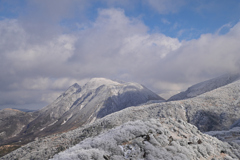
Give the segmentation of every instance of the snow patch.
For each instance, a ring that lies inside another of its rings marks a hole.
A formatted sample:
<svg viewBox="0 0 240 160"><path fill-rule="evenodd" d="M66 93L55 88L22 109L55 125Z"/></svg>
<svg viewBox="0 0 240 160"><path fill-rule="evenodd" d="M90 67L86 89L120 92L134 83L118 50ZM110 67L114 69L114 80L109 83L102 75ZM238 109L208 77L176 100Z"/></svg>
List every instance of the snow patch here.
<svg viewBox="0 0 240 160"><path fill-rule="evenodd" d="M119 85L120 83L113 81L109 79L101 78L92 78L90 81L85 84L84 88L92 90L92 89L96 89L101 86L104 85L110 86L111 85Z"/></svg>
<svg viewBox="0 0 240 160"><path fill-rule="evenodd" d="M46 127L45 127L41 129L40 130L40 131L44 130Z"/></svg>
<svg viewBox="0 0 240 160"><path fill-rule="evenodd" d="M66 120L64 120L61 125L65 124L66 122Z"/></svg>
<svg viewBox="0 0 240 160"><path fill-rule="evenodd" d="M61 125L65 124L72 116L72 112L71 115L68 117L67 117L66 121L65 119Z"/></svg>
<svg viewBox="0 0 240 160"><path fill-rule="evenodd" d="M96 117L95 117L88 123L91 124L96 120Z"/></svg>
<svg viewBox="0 0 240 160"><path fill-rule="evenodd" d="M47 126L51 126L55 124L58 120L57 120L52 123Z"/></svg>

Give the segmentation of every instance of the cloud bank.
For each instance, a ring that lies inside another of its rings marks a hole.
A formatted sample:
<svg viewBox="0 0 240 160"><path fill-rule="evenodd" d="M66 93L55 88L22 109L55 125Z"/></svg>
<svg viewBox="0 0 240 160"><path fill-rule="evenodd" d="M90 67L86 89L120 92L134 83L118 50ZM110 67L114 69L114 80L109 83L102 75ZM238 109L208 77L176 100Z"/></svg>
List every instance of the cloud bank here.
<svg viewBox="0 0 240 160"><path fill-rule="evenodd" d="M65 32L64 27L56 26L56 30L49 35L44 31L34 32L41 29L41 24L34 21L34 26L23 24L24 20L10 19L4 19L0 20L0 71L1 75L0 84L0 107L14 106L34 108L40 108L54 100L61 92L74 83L77 82L82 85L89 79L93 77L103 77L127 81L133 81L141 83L158 93L165 95L176 93L195 83L227 73L239 71L240 65L239 43L240 33L240 22L235 25L225 34L221 35L217 32L214 34L203 34L200 38L187 41L180 41L176 38L169 37L161 33L150 33L148 28L140 19L126 16L124 10L113 8L99 10L97 18L90 22L77 24L78 28L70 32ZM64 10L59 9L58 15L66 15ZM53 15L52 19L58 19L57 15ZM45 23L44 28L51 24ZM163 9L161 12L170 12ZM67 5L64 0L62 5ZM176 10L173 5L172 11ZM54 30L54 26L50 30Z"/></svg>

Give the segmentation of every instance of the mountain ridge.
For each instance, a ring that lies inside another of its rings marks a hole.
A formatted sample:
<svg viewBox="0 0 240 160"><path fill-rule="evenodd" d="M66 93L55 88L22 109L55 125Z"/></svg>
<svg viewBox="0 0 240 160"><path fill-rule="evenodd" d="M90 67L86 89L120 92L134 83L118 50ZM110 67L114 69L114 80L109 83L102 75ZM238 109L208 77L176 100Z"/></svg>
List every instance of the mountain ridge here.
<svg viewBox="0 0 240 160"><path fill-rule="evenodd" d="M97 119L101 118L113 112L115 112L127 107L134 106L144 103L150 100L164 100L156 94L151 91L145 87L139 84L131 82L117 82L104 78L94 78L81 87L76 83L71 86L63 93L52 103L45 107L35 112L31 113L37 115L35 119L31 119L30 123L23 125L23 129L17 134L20 136L13 137L11 141L16 141L20 137L22 137L21 140L28 139L28 142L32 140L36 137L46 136L50 134L63 132L71 130L86 124L91 123Z"/></svg>
<svg viewBox="0 0 240 160"><path fill-rule="evenodd" d="M192 98L205 93L213 90L231 83L240 79L240 74L238 73L233 74L233 73L231 74L227 74L208 80L207 80L203 82L198 83L190 87L185 91L179 93L175 95L174 95L167 100L168 101L182 100L185 99Z"/></svg>

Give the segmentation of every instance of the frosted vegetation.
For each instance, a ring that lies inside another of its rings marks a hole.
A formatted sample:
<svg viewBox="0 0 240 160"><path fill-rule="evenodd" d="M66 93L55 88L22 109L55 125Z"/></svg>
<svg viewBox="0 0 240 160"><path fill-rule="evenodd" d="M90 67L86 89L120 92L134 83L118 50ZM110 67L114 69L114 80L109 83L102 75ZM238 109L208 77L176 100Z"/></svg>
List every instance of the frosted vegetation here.
<svg viewBox="0 0 240 160"><path fill-rule="evenodd" d="M85 124L81 127L69 132L61 134L57 134L43 138L36 138L35 141L24 146L1 158L5 160L12 159L47 159L51 158L56 159L102 159L106 160L111 159L147 159L151 160L158 159L234 159L240 159L239 133L240 105L240 79L235 81L192 98L183 100L159 103L156 101L145 103L136 107L129 107ZM55 125L55 120L48 124ZM111 95L114 95L114 90L111 90ZM68 115L69 118L64 120L71 119L72 116ZM201 133L206 131L208 135ZM105 85L106 89L108 85Z"/></svg>
<svg viewBox="0 0 240 160"><path fill-rule="evenodd" d="M79 159L84 160L95 159L102 160L111 159L115 160L124 159L152 160L167 159L183 160L194 159L239 159L240 157L239 148L234 148L229 145L214 138L201 133L196 127L181 120L175 121L172 119L149 119L151 120L143 121L139 120L126 123L96 137L92 138L87 138L75 146L70 148L69 149L54 156L52 160L66 160Z"/></svg>

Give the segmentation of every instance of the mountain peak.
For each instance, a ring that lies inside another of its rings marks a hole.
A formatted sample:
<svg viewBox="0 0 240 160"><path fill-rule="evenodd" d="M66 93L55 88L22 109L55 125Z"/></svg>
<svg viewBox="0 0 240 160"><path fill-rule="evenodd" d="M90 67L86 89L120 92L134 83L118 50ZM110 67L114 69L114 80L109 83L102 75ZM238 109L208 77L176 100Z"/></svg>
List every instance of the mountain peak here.
<svg viewBox="0 0 240 160"><path fill-rule="evenodd" d="M75 83L70 87L80 88L79 84Z"/></svg>
<svg viewBox="0 0 240 160"><path fill-rule="evenodd" d="M92 78L91 80L86 83L84 87L88 89L95 89L103 85L108 85L106 86L111 85L117 85L121 84L115 81L109 80L111 79L101 78Z"/></svg>
<svg viewBox="0 0 240 160"><path fill-rule="evenodd" d="M76 92L77 90L81 88L80 85L79 85L76 83L75 83L67 89L63 94L66 95L67 94Z"/></svg>

